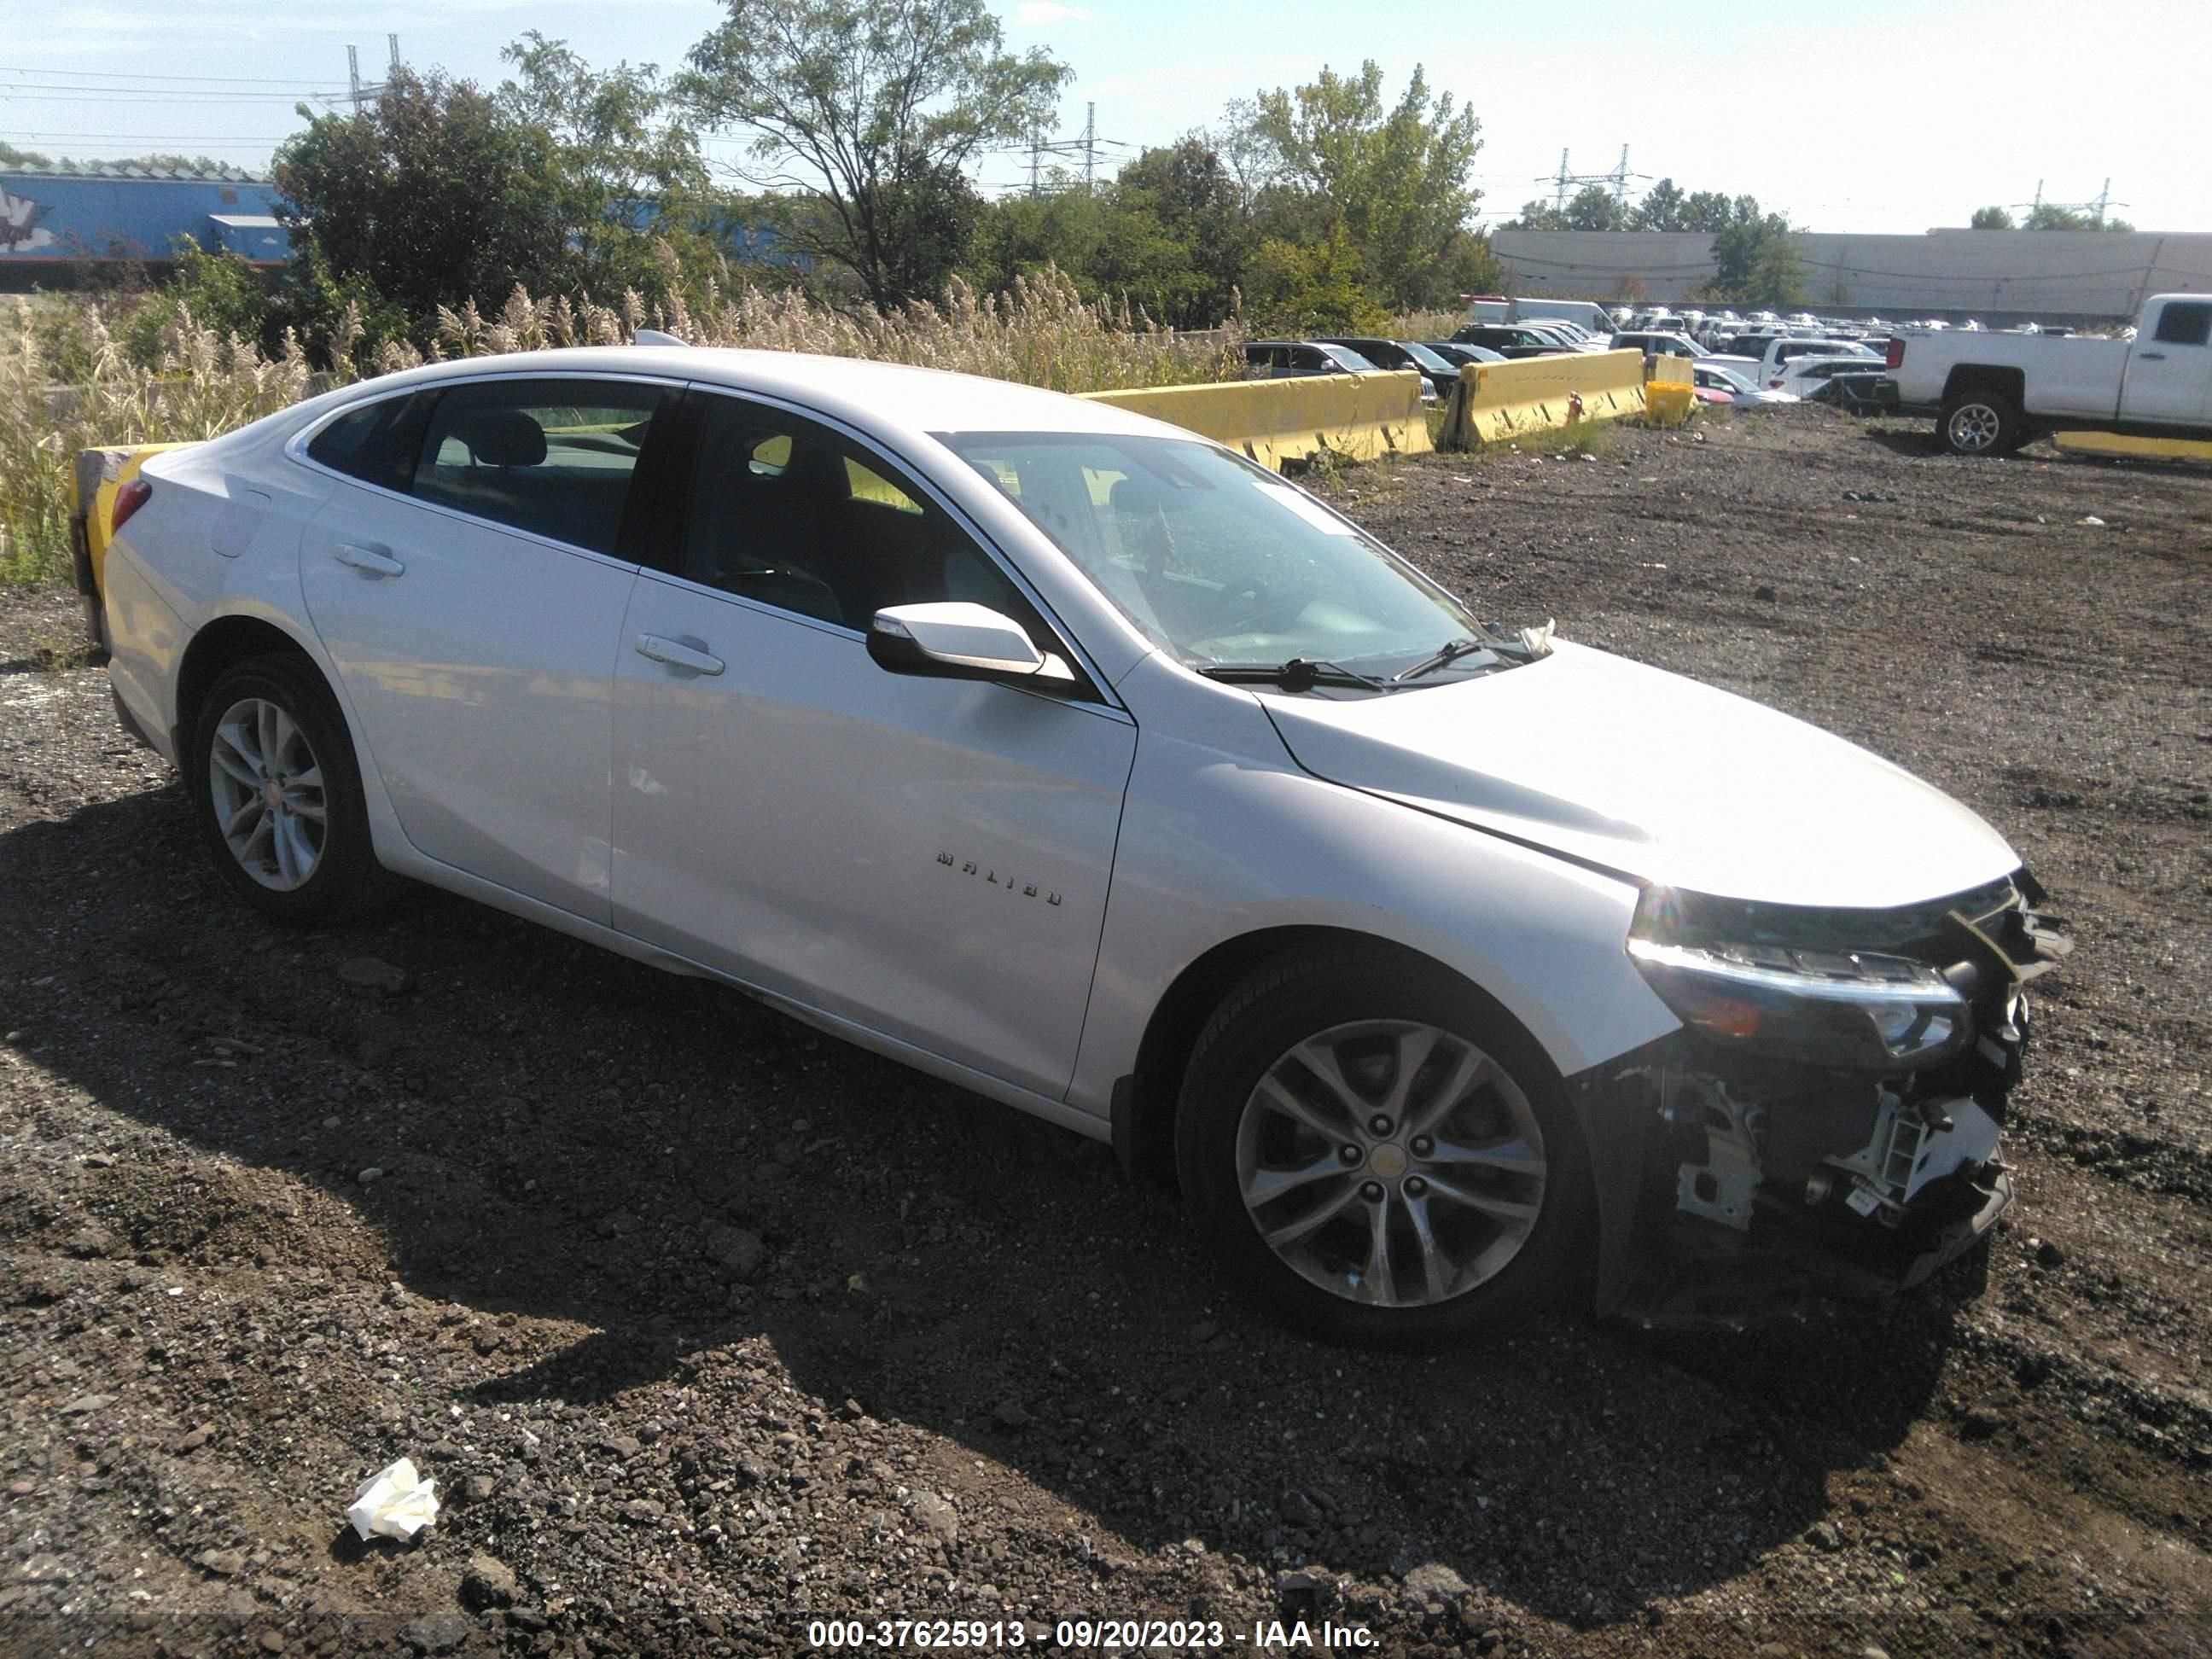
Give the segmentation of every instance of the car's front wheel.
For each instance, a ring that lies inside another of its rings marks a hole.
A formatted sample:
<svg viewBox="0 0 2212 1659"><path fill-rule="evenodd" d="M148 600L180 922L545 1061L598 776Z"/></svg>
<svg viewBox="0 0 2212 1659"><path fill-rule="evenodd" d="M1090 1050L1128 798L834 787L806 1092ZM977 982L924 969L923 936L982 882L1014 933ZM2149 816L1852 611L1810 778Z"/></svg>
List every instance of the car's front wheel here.
<svg viewBox="0 0 2212 1659"><path fill-rule="evenodd" d="M394 883L376 861L352 745L340 709L319 674L303 657L272 654L238 664L222 674L202 704L186 764L197 793L203 834L219 871L234 890L264 915L292 926L325 926L355 919L387 896Z"/></svg>
<svg viewBox="0 0 2212 1659"><path fill-rule="evenodd" d="M1574 1285L1587 1241L1588 1167L1559 1075L1528 1035L1480 993L1435 964L1393 949L1356 946L1304 951L1263 966L1230 994L1200 1037L1186 1074L1178 1122L1178 1172L1194 1222L1232 1278L1297 1327L1331 1339L1380 1346L1430 1346L1498 1326Z"/></svg>

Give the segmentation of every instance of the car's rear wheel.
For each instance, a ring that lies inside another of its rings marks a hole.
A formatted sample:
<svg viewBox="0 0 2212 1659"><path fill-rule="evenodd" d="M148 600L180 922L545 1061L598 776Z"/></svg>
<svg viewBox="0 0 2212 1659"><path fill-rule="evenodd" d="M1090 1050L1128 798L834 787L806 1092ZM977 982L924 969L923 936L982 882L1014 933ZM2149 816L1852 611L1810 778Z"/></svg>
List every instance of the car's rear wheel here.
<svg viewBox="0 0 2212 1659"><path fill-rule="evenodd" d="M318 672L301 657L273 654L236 665L221 675L203 703L186 764L198 799L199 822L217 868L234 891L264 915L292 926L324 926L356 919L387 896L394 884L375 860L356 759L342 714Z"/></svg>
<svg viewBox="0 0 2212 1659"><path fill-rule="evenodd" d="M1979 391L1958 395L1944 403L1938 431L1945 448L1954 454L1972 457L2002 455L2017 447L2024 437L2022 416L2017 404L2002 393Z"/></svg>
<svg viewBox="0 0 2212 1659"><path fill-rule="evenodd" d="M1334 1340L1382 1346L1430 1346L1498 1326L1571 1286L1586 1243L1587 1164L1558 1074L1529 1036L1480 993L1431 963L1389 948L1347 947L1302 951L1263 966L1231 994L1200 1037L1186 1074L1178 1125L1179 1174L1195 1224L1233 1279L1294 1325Z"/></svg>

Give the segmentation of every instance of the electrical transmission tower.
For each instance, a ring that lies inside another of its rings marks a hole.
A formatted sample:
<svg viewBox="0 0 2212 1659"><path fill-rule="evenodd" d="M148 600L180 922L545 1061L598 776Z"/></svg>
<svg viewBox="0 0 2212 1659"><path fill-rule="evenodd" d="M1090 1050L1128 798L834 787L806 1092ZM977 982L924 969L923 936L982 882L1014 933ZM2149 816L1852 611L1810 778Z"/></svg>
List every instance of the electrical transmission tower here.
<svg viewBox="0 0 2212 1659"><path fill-rule="evenodd" d="M1616 202L1625 208L1630 180L1650 176L1629 171L1629 146L1624 143L1617 167L1605 174L1576 175L1569 172L1569 150L1563 149L1557 174L1540 176L1535 182L1555 185L1555 211L1565 211L1570 187L1593 185L1610 185Z"/></svg>
<svg viewBox="0 0 2212 1659"><path fill-rule="evenodd" d="M362 112L365 103L380 96L390 88L390 76L385 83L366 84L361 80L357 47L349 44L347 48L351 102L356 115ZM387 35L390 71L397 72L402 66L398 36L395 33Z"/></svg>
<svg viewBox="0 0 2212 1659"><path fill-rule="evenodd" d="M1036 129L1025 149L1029 159L1026 191L1032 199L1050 194L1061 186L1046 177L1048 158L1081 158L1083 165L1083 185L1086 190L1095 186L1103 150L1128 149L1126 142L1100 137L1097 131L1096 101L1086 104L1086 123L1079 136L1071 139L1047 141L1042 128Z"/></svg>
<svg viewBox="0 0 2212 1659"><path fill-rule="evenodd" d="M2033 201L2027 204L2012 204L2013 207L2027 209L2033 216L2046 208L2059 213L2087 215L2095 228L2102 229L2108 208L2130 206L2125 202L2113 202L2110 197L2111 179L2107 176L2098 198L2089 201L2076 203L2045 202L2043 193L2044 179L2039 179Z"/></svg>

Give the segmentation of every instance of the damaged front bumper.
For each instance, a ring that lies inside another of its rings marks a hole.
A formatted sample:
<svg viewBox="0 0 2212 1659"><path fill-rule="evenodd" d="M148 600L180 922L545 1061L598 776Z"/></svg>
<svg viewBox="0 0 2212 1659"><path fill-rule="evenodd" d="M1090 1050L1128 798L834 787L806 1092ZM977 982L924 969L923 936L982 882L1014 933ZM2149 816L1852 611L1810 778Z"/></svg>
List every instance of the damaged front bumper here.
<svg viewBox="0 0 2212 1659"><path fill-rule="evenodd" d="M1974 917L1955 914L1911 951L1960 990L1973 1022L1966 1039L1936 1064L1892 1075L1730 1051L1686 1028L1570 1080L1595 1179L1598 1212L1597 1310L1647 1327L1741 1326L1798 1314L1814 1295L1881 1301L1921 1283L1985 1236L2010 1202L2013 1189L1998 1144L2028 1036L2027 982L2052 967L2069 946L2034 915L2041 890L2021 872L1996 909Z"/></svg>

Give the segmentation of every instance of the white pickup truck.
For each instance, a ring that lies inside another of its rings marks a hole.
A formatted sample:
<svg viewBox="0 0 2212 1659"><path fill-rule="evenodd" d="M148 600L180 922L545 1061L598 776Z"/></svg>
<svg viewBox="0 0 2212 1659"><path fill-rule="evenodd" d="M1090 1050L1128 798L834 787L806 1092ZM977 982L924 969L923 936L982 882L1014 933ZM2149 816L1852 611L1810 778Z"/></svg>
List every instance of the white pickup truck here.
<svg viewBox="0 0 2212 1659"><path fill-rule="evenodd" d="M2144 304L2135 341L1966 331L1917 332L1892 337L1876 398L1890 410L1936 411L1940 440L1954 453L1972 456L2004 454L2041 431L2104 430L2163 436L2212 437L2212 295L2173 294L2153 296Z"/></svg>

